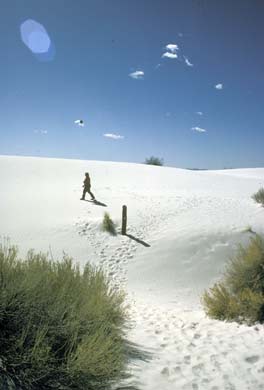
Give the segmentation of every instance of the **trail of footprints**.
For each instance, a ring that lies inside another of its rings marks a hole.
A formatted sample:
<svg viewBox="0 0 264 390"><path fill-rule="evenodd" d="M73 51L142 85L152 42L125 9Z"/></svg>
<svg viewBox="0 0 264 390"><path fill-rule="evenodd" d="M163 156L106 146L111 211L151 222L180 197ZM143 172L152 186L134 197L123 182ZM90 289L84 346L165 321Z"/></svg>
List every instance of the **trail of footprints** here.
<svg viewBox="0 0 264 390"><path fill-rule="evenodd" d="M137 249L136 243L132 242L128 242L128 238L124 238L120 240L121 245L113 250L110 246L106 244L104 248L100 250L99 254L100 260L100 264L111 278L113 281L113 285L118 288L123 287L127 280L126 265L128 262L132 260Z"/></svg>
<svg viewBox="0 0 264 390"><path fill-rule="evenodd" d="M98 258L97 264L111 277L112 285L117 288L123 287L127 279L127 271L126 264L132 260L139 244L129 238L119 235L115 237L111 238L102 233L97 223L79 222L76 225L79 234L88 240L93 252L90 256ZM142 239L145 237L143 228L141 231L136 231L132 228L130 230L130 234L135 234L136 238Z"/></svg>
<svg viewBox="0 0 264 390"><path fill-rule="evenodd" d="M154 376L163 379L163 390L181 389L186 390L264 390L264 353L250 353L253 345L261 345L264 334L263 328L260 332L250 329L248 338L243 338L244 347L248 352L241 363L238 358L241 345L241 336L233 340L234 331L230 333L229 337L227 328L221 329L217 328L215 322L207 320L190 321L182 318L179 312L167 311L162 313L160 307L150 307L144 303L140 304L131 301L131 326L135 328L142 328L143 337L142 343L146 342L155 358L141 367L132 367L131 384L140 384L140 390L159 390L159 388L149 387L146 378ZM106 239L95 222L79 221L76 225L78 233L89 241L89 243L98 259L99 264L111 278L114 287L123 288L127 279L127 263L133 260L139 244L129 238L119 235L112 240ZM135 228L130 226L129 233L142 240L147 241L156 228L157 232L179 214L189 210L208 200L195 197L188 199L176 197L177 207L171 207L172 199L168 199L168 205L160 211L161 200L149 200L149 206L139 212L140 224ZM241 377L247 378L246 382L240 379L241 369L246 371ZM140 342L136 338L134 342ZM159 378L156 383L160 383Z"/></svg>
<svg viewBox="0 0 264 390"><path fill-rule="evenodd" d="M76 222L77 233L88 240L89 244L93 250L92 256L96 256L99 264L111 278L115 287L123 287L127 279L127 273L126 264L133 259L135 253L140 246L141 245L127 237L123 237L119 235L112 240L106 239L105 234L100 231L99 223L83 221ZM138 217L141 223L137 223L137 227L129 226L129 234L140 240L146 241L150 237L150 233L154 230L158 230L163 223L164 216L160 214L159 207L158 207L160 201L154 200L151 202L147 202L148 206L143 209L145 210L138 210Z"/></svg>
<svg viewBox="0 0 264 390"><path fill-rule="evenodd" d="M229 324L210 320L199 314L192 316L195 320L191 320L187 312L170 310L162 311L160 306L154 307L143 303L135 306L132 315L138 325L143 329L142 340L148 340L147 344L151 346L154 358L142 367L141 373L135 372L135 376L142 376L140 383L145 383L141 389L158 390L162 382L162 390L190 390L194 389L201 390L264 390L264 357L263 344L264 326L253 327L239 326L234 323ZM157 385L153 382L150 387L147 380L155 375Z"/></svg>

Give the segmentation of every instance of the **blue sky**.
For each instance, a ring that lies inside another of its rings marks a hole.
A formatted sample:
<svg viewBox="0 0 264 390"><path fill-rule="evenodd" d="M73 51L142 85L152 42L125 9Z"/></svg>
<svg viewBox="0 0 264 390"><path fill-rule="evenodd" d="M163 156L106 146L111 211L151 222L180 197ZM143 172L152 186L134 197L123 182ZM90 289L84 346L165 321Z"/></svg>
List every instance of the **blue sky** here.
<svg viewBox="0 0 264 390"><path fill-rule="evenodd" d="M0 17L1 33L0 113L1 117L0 140L0 154L40 156L100 160L143 162L145 158L154 155L164 159L165 165L181 167L215 168L264 166L263 144L264 58L263 42L264 30L264 3L259 0L222 1L210 0L53 0L38 1L2 0ZM30 20L42 25L55 52L46 62L42 60L43 55L34 53L44 42L36 38L33 52L23 41L21 34L21 26ZM84 119L84 128L73 122L78 119ZM104 136L104 134L120 135L119 140Z"/></svg>

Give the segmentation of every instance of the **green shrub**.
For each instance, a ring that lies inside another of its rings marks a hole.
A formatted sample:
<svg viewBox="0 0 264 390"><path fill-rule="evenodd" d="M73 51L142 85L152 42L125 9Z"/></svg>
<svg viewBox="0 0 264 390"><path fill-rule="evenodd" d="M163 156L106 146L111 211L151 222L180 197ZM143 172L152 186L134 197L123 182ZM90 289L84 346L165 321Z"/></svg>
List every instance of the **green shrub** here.
<svg viewBox="0 0 264 390"><path fill-rule="evenodd" d="M256 235L253 239L252 237L250 243L246 248L240 246L236 254L231 260L228 265L222 281L215 284L214 286L204 293L202 300L206 313L212 318L229 321L234 320L240 322L245 321L251 324L257 322L264 322L264 241L260 236Z"/></svg>
<svg viewBox="0 0 264 390"><path fill-rule="evenodd" d="M260 188L255 194L253 194L252 198L258 203L260 203L263 207L264 205L264 188Z"/></svg>
<svg viewBox="0 0 264 390"><path fill-rule="evenodd" d="M163 166L164 164L164 163L163 159L157 157L151 156L150 158L146 158L145 163L146 164L150 165Z"/></svg>
<svg viewBox="0 0 264 390"><path fill-rule="evenodd" d="M105 212L104 215L102 226L102 230L107 232L113 235L116 235L116 227L109 214L110 213Z"/></svg>
<svg viewBox="0 0 264 390"><path fill-rule="evenodd" d="M16 248L1 245L0 250L0 360L5 367L7 375L21 385L22 390L59 389L76 389L95 390L109 389L111 382L119 379L124 373L126 361L129 351L123 336L125 317L124 294L112 289L102 271L87 264L82 273L77 265L74 265L71 259L65 256L61 262L49 260L46 255L29 251L25 260L20 260Z"/></svg>

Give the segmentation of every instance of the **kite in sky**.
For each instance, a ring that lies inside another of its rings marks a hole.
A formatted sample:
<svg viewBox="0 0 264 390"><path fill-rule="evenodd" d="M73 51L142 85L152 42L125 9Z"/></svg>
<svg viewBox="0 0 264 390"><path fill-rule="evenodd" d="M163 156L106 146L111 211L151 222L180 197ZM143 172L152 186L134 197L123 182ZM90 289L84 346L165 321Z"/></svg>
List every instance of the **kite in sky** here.
<svg viewBox="0 0 264 390"><path fill-rule="evenodd" d="M84 121L81 119L77 119L76 121L75 119L75 124L80 125L78 126L84 127Z"/></svg>

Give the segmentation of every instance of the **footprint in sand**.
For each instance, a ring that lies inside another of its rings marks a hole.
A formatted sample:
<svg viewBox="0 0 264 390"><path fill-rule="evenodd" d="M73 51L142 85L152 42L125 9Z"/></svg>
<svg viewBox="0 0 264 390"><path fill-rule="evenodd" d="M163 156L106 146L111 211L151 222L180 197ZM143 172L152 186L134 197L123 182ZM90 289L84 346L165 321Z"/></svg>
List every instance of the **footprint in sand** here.
<svg viewBox="0 0 264 390"><path fill-rule="evenodd" d="M184 363L186 364L190 364L191 359L191 355L187 355L185 356L184 357Z"/></svg>
<svg viewBox="0 0 264 390"><path fill-rule="evenodd" d="M216 368L220 368L220 364L218 360L217 359L217 355L213 354L210 356L210 360L211 362Z"/></svg>
<svg viewBox="0 0 264 390"><path fill-rule="evenodd" d="M180 366L175 366L173 369L176 374L181 375L182 373L182 371Z"/></svg>
<svg viewBox="0 0 264 390"><path fill-rule="evenodd" d="M257 355L254 355L250 356L246 358L245 357L245 361L251 364L253 364L259 361L259 356Z"/></svg>
<svg viewBox="0 0 264 390"><path fill-rule="evenodd" d="M231 383L227 383L224 388L224 390L236 390L236 387Z"/></svg>
<svg viewBox="0 0 264 390"><path fill-rule="evenodd" d="M161 370L161 374L168 377L170 375L169 368L167 367L165 367Z"/></svg>
<svg viewBox="0 0 264 390"><path fill-rule="evenodd" d="M203 363L199 363L201 364L198 364L194 366L192 366L192 372L197 376L199 376L200 375L203 368L204 368L204 364Z"/></svg>

